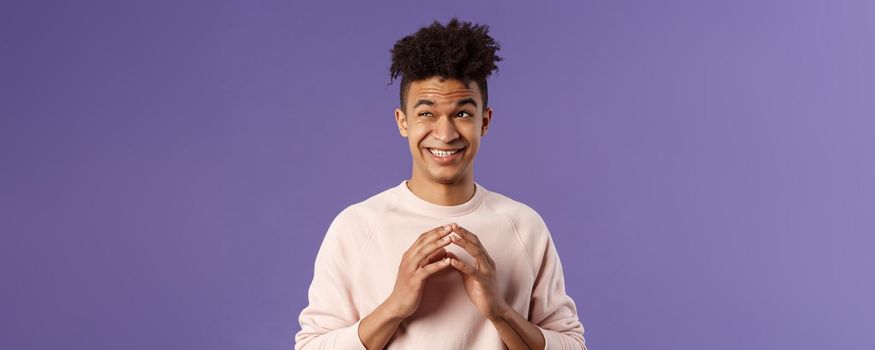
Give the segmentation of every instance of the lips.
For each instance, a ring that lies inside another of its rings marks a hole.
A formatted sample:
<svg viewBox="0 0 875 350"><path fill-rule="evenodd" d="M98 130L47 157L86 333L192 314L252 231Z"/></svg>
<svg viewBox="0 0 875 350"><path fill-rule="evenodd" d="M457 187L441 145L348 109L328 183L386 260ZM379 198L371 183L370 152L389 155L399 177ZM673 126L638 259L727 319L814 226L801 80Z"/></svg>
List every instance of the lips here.
<svg viewBox="0 0 875 350"><path fill-rule="evenodd" d="M441 148L429 147L425 147L426 149L431 150L437 150L446 151L461 150L465 148L466 147L454 148Z"/></svg>
<svg viewBox="0 0 875 350"><path fill-rule="evenodd" d="M432 150L436 151L440 151L441 153L448 152L454 152L458 153L463 151L465 148L466 147L456 148L428 148L427 146L426 151L427 149L430 153Z"/></svg>
<svg viewBox="0 0 875 350"><path fill-rule="evenodd" d="M440 164L448 164L454 162L462 156L467 148L463 147L464 148L447 149L433 148L426 148L432 159L434 161ZM431 149L442 151L457 151L453 153L448 155L438 155L432 152Z"/></svg>

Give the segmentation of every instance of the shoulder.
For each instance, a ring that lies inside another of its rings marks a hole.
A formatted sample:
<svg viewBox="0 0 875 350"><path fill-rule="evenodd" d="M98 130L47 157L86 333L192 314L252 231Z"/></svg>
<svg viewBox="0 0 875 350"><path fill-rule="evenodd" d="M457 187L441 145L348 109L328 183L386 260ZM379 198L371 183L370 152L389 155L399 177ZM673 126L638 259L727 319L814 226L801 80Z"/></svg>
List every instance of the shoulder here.
<svg viewBox="0 0 875 350"><path fill-rule="evenodd" d="M330 223L327 235L332 236L341 236L344 238L357 238L362 239L369 235L372 230L374 218L380 216L380 213L393 203L390 197L392 193L390 188L381 192L374 194L363 200L348 205L338 212Z"/></svg>
<svg viewBox="0 0 875 350"><path fill-rule="evenodd" d="M533 276L536 276L543 262L544 252L549 249L551 238L548 228L541 215L531 206L502 194L494 192L490 192L489 198L487 198L489 206L499 215L504 216L511 225L517 238L525 250L532 269L531 272Z"/></svg>
<svg viewBox="0 0 875 350"><path fill-rule="evenodd" d="M552 238L547 226L539 212L531 206L502 194L495 192L490 192L487 201L488 205L495 211L497 215L503 216L511 225L517 238L522 244L528 253L534 267L541 265L538 257L542 256L544 251L548 249Z"/></svg>
<svg viewBox="0 0 875 350"><path fill-rule="evenodd" d="M527 204L500 193L491 191L486 199L489 206L499 215L506 217L514 226L520 235L526 235L539 232L545 229L546 225L542 217L537 210Z"/></svg>

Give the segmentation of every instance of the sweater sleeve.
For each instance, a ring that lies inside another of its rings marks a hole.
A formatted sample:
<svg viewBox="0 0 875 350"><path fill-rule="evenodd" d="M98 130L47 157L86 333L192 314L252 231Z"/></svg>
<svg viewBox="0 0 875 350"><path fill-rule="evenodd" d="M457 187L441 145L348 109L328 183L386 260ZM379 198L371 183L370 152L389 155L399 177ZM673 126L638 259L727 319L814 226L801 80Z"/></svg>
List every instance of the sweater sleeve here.
<svg viewBox="0 0 875 350"><path fill-rule="evenodd" d="M536 219L543 233L539 247L543 248L534 259L540 260L540 264L534 266L537 273L532 295L530 315L530 321L540 328L546 341L545 350L587 350L583 334L584 329L578 318L575 303L570 296L566 294L562 264L550 233L542 219L538 215Z"/></svg>
<svg viewBox="0 0 875 350"><path fill-rule="evenodd" d="M315 259L313 278L308 291L309 304L301 311L299 318L301 329L295 336L295 350L336 349L366 349L358 335L358 328L361 318L354 302L352 282L353 275L361 255L363 238L367 233L367 224L352 206L341 211L330 224Z"/></svg>

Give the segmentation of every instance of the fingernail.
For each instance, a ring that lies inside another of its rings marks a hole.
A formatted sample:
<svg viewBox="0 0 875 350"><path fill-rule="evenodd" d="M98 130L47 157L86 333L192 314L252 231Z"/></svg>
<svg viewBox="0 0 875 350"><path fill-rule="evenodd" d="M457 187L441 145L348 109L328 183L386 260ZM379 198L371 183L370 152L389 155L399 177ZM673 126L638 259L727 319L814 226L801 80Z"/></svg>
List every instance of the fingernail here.
<svg viewBox="0 0 875 350"><path fill-rule="evenodd" d="M452 228L448 225L445 225L443 228L444 231L448 231Z"/></svg>
<svg viewBox="0 0 875 350"><path fill-rule="evenodd" d="M447 242L451 241L451 236L447 235L449 236L445 236L442 240L442 241Z"/></svg>

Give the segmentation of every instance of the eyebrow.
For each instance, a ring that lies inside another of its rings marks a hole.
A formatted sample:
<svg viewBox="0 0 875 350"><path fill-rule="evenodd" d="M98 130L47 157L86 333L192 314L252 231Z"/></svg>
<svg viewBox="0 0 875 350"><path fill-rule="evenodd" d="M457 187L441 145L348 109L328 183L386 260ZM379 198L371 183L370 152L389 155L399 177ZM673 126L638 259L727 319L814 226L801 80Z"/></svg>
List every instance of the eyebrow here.
<svg viewBox="0 0 875 350"><path fill-rule="evenodd" d="M459 100L456 105L461 106L466 104L470 104L474 106L475 107L477 107L477 103L475 99L474 99L470 97ZM434 102L430 100L422 99L421 99L417 101L413 107L414 108L418 107L420 105L426 105L433 106Z"/></svg>

